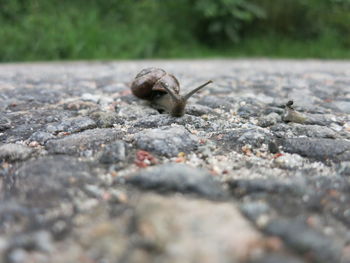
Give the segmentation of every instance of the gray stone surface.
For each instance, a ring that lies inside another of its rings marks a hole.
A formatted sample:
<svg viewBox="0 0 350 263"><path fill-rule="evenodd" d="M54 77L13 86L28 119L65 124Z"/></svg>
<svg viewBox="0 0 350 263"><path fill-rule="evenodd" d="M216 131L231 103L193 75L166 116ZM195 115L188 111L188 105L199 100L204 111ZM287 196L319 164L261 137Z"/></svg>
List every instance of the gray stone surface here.
<svg viewBox="0 0 350 263"><path fill-rule="evenodd" d="M271 220L265 228L265 231L269 234L276 236L280 236L287 244L300 253L308 256L312 261L317 262L339 262L341 258L340 248L334 243L325 235L312 229L305 223L294 220L276 219L278 220Z"/></svg>
<svg viewBox="0 0 350 263"><path fill-rule="evenodd" d="M49 140L55 138L55 136L50 133L42 131L37 131L31 135L29 139L30 141L34 141L39 143L43 145Z"/></svg>
<svg viewBox="0 0 350 263"><path fill-rule="evenodd" d="M278 113L274 112L272 112L267 115L260 118L259 119L258 125L262 127L268 127L273 125L281 121L281 117Z"/></svg>
<svg viewBox="0 0 350 263"><path fill-rule="evenodd" d="M87 154L88 156L91 152L95 152L100 149L102 144L108 143L113 141L122 137L122 132L115 129L105 128L107 129L95 129L89 130L76 134L68 135L62 138L51 140L46 143L46 149L51 153L58 154L81 155Z"/></svg>
<svg viewBox="0 0 350 263"><path fill-rule="evenodd" d="M2 114L0 114L0 131L2 131L10 128L11 126L11 120L7 118L7 117Z"/></svg>
<svg viewBox="0 0 350 263"><path fill-rule="evenodd" d="M175 156L182 152L188 153L197 148L198 144L198 138L190 133L184 128L181 126L176 127L168 127L146 130L135 134L135 141L137 147L157 154L162 155L169 157Z"/></svg>
<svg viewBox="0 0 350 263"><path fill-rule="evenodd" d="M303 137L320 138L333 138L331 139L341 138L341 135L339 134L334 130L330 128L325 126L313 125L307 125L296 123L293 123L289 124L278 124L270 128L275 133L275 135L282 138L295 137L300 137L305 136Z"/></svg>
<svg viewBox="0 0 350 263"><path fill-rule="evenodd" d="M0 146L0 160L11 161L22 161L29 158L32 153L33 153L33 149L30 148L26 146L18 144L13 144L9 143L11 144L4 144Z"/></svg>
<svg viewBox="0 0 350 263"><path fill-rule="evenodd" d="M350 206L350 118L349 114L350 86L350 61L299 61L261 59L257 60L203 60L96 62L0 64L0 262L12 263L65 262L201 262L266 263L350 262ZM181 82L181 95L210 79L214 82L189 99L184 117L174 118L151 107L150 103L134 97L129 88L133 79L140 70L147 67L159 67L176 76ZM286 103L291 100L295 103L287 110Z"/></svg>
<svg viewBox="0 0 350 263"><path fill-rule="evenodd" d="M154 128L164 126L168 126L172 124L177 124L185 126L189 126L193 127L197 129L204 129L209 130L210 128L210 123L209 123L201 118L195 116L187 115L184 116L179 118L168 115L162 114L164 115L152 115L148 117L144 118L141 118L136 121L133 126L135 127L150 128Z"/></svg>
<svg viewBox="0 0 350 263"><path fill-rule="evenodd" d="M234 205L225 203L215 203L205 200L195 200L189 197L185 198L180 196L176 196L169 198L162 197L155 195L146 195L140 202L136 208L135 218L136 230L139 234L143 242L145 242L155 250L152 260L138 259L144 262L157 262L158 260L162 262L219 262L217 263L247 261L247 259L254 257L254 253L258 253L262 246L260 235L249 225ZM134 255L136 251L132 251L128 256L129 262L135 262ZM233 232L237 231L235 235L228 234L232 231ZM211 228L214 223L217 227L215 229Z"/></svg>
<svg viewBox="0 0 350 263"><path fill-rule="evenodd" d="M340 140L308 138L288 138L290 139L285 139L281 142L284 151L291 153L295 153L299 155L316 159L321 161L325 161L329 159L336 161L346 161L350 159L350 141L346 140Z"/></svg>
<svg viewBox="0 0 350 263"><path fill-rule="evenodd" d="M338 165L338 172L340 175L349 176L350 176L350 161L346 161L341 163Z"/></svg>
<svg viewBox="0 0 350 263"><path fill-rule="evenodd" d="M127 148L124 142L119 140L118 140L107 145L102 151L99 158L100 162L106 164L111 164L125 161L127 156Z"/></svg>
<svg viewBox="0 0 350 263"><path fill-rule="evenodd" d="M99 128L108 128L113 127L114 124L123 124L124 122L125 121L121 118L114 112L96 111L98 112L93 112L90 116L96 123Z"/></svg>
<svg viewBox="0 0 350 263"><path fill-rule="evenodd" d="M224 97L210 96L206 96L202 98L196 102L201 105L215 109L216 108L222 109L226 111L230 110L234 105L230 101L229 99Z"/></svg>
<svg viewBox="0 0 350 263"><path fill-rule="evenodd" d="M66 119L58 123L54 124L49 124L46 128L47 132L54 134L61 132L75 133L76 132L83 131L83 130L96 128L96 123L91 119L87 117L78 117L74 118Z"/></svg>
<svg viewBox="0 0 350 263"><path fill-rule="evenodd" d="M193 167L181 164L164 164L159 166L154 167L143 170L137 174L126 179L126 182L145 189L155 190L161 192L168 192L170 191L186 193L195 193L206 197L213 198L223 197L225 195L223 190L219 183L207 171L194 168Z"/></svg>
<svg viewBox="0 0 350 263"><path fill-rule="evenodd" d="M263 144L267 144L273 140L271 135L265 131L258 127L254 128L245 129L247 128L239 129L232 129L223 131L213 137L213 139L218 138L218 145L221 145L224 149L229 150L234 150L241 151L242 146L248 145L254 148L260 148Z"/></svg>

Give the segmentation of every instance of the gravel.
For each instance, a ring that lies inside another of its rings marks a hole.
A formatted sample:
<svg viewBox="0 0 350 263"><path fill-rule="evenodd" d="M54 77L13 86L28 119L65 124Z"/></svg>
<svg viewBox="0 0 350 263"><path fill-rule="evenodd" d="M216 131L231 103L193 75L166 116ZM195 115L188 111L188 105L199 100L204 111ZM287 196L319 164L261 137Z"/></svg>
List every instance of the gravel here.
<svg viewBox="0 0 350 263"><path fill-rule="evenodd" d="M0 262L18 263L59 262L215 262L265 263L350 262L350 180L350 118L349 114L350 82L350 63L346 61L231 60L90 62L15 64L0 64ZM210 79L214 82L190 98L184 117L176 118L152 108L150 103L132 96L129 86L138 72L147 67L159 67L176 76L181 84L181 94L186 94L190 89Z"/></svg>

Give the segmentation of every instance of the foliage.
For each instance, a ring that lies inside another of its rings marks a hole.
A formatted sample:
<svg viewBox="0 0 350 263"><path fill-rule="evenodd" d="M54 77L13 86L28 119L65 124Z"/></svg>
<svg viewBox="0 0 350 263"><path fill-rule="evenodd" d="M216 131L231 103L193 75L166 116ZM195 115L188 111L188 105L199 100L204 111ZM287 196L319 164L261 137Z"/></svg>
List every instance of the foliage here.
<svg viewBox="0 0 350 263"><path fill-rule="evenodd" d="M337 58L349 57L350 37L350 0L286 0L280 1L264 0L104 0L0 0L0 61L50 60L71 59L118 59L165 57L239 56L308 57Z"/></svg>
<svg viewBox="0 0 350 263"><path fill-rule="evenodd" d="M199 0L194 3L194 8L196 12L197 22L197 30L200 34L199 36L202 41L216 44L224 41L239 42L241 30L245 24L252 22L256 18L265 18L265 12L255 4L245 0L219 0L215 1L209 0Z"/></svg>

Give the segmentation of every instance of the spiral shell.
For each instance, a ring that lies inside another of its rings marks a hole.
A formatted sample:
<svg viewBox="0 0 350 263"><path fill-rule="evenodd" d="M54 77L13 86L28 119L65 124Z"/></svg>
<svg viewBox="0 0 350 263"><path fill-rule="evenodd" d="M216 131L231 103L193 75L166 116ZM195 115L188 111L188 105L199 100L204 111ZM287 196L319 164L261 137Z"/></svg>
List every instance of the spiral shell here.
<svg viewBox="0 0 350 263"><path fill-rule="evenodd" d="M136 97L147 100L152 100L156 96L163 93L167 93L167 92L162 85L162 83L167 85L171 89L173 90L175 94L179 94L180 90L179 86L179 82L176 77L171 74L166 73L163 69L155 68L146 68L137 74L134 80L131 85L132 92Z"/></svg>

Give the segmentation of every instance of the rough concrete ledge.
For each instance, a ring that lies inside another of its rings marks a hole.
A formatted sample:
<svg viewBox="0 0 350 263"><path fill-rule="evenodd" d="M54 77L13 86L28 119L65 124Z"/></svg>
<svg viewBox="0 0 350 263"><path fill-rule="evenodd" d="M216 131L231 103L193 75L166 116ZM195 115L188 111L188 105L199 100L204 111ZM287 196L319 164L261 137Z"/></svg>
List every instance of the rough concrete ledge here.
<svg viewBox="0 0 350 263"><path fill-rule="evenodd" d="M343 61L242 59L238 60L176 60L0 64L0 253L1 261L12 263L33 262L229 262L264 263L285 262L350 262L350 61ZM191 98L183 117L177 118L159 112L148 103L134 97L129 87L136 74L145 67L160 67L179 78L182 94L210 79L214 82ZM286 108L288 100L293 100L294 104Z"/></svg>

